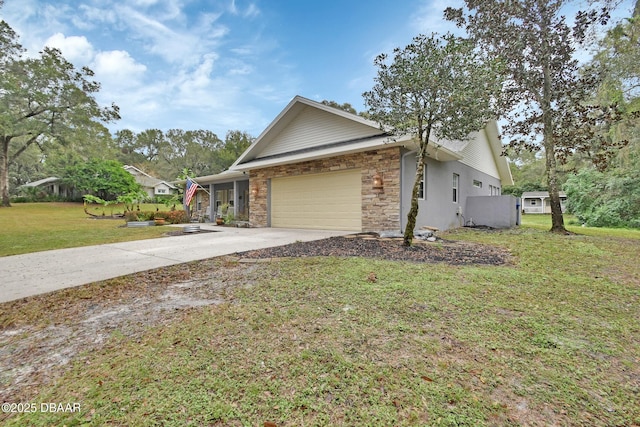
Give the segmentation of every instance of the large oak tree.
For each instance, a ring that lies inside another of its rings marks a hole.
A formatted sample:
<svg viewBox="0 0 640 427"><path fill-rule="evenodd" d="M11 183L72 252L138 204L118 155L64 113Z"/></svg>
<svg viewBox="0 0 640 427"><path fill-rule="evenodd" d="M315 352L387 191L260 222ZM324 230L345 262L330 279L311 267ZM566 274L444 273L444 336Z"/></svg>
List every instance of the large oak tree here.
<svg viewBox="0 0 640 427"><path fill-rule="evenodd" d="M446 8L445 17L466 28L469 35L491 56L504 63L503 109L507 123L503 130L512 137L510 144L513 148L536 151L542 148L545 156L546 178L551 200L552 222L551 231L565 232L559 194L558 167L576 152L582 152L603 166L616 149L599 130L608 122L615 119L616 111L609 106L595 106L588 103L598 82L599 75L581 70L575 53L596 25L605 23L608 18L607 8L577 12L573 23L569 23L564 9L570 2L566 0L465 0L466 9Z"/></svg>
<svg viewBox="0 0 640 427"><path fill-rule="evenodd" d="M0 189L2 200L2 206L10 206L9 193L9 167L13 161L34 144L44 147L46 142L63 143L72 138L81 130L89 134L104 133L104 123L119 119L118 108L114 105L104 108L99 106L94 96L100 89L100 84L92 80L93 72L86 67L79 70L64 58L59 50L46 47L37 57L26 57L15 33L6 22L0 21Z"/></svg>
<svg viewBox="0 0 640 427"><path fill-rule="evenodd" d="M432 34L415 36L412 43L404 48L395 48L391 64L387 63L388 55L382 53L374 60L378 70L373 89L363 94L368 111L368 117L380 123L383 129L397 135L413 135L418 146L416 174L412 192L411 205L404 234L404 246L412 245L418 209L418 196L429 144L434 144L434 138L442 138L463 140L468 138L472 132L480 130L494 116L491 94L497 91L496 70L489 66L470 42L449 34L443 36Z"/></svg>

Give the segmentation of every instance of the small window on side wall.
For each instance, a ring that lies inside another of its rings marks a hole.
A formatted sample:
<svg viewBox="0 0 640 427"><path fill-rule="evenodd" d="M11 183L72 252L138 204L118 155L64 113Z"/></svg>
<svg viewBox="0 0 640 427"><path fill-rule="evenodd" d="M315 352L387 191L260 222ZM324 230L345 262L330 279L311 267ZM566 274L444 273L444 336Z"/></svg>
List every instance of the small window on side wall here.
<svg viewBox="0 0 640 427"><path fill-rule="evenodd" d="M473 186L477 188L482 188L482 182L478 180L473 180Z"/></svg>
<svg viewBox="0 0 640 427"><path fill-rule="evenodd" d="M420 182L419 186L418 199L421 200L426 200L426 194L427 186L426 188L427 178L426 180L427 172L427 166L425 163L423 170L422 179Z"/></svg>
<svg viewBox="0 0 640 427"><path fill-rule="evenodd" d="M453 203L458 203L459 199L459 175L454 173L453 176L452 186L453 190L452 195L452 199Z"/></svg>

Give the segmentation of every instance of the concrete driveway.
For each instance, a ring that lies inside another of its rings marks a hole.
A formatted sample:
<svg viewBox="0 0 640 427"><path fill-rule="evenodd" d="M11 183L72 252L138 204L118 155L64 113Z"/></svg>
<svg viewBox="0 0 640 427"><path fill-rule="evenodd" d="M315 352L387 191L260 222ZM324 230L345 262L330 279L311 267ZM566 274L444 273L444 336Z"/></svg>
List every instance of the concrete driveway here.
<svg viewBox="0 0 640 427"><path fill-rule="evenodd" d="M218 227L207 224L200 224L201 229L217 230L212 233L202 233L111 244L56 250L4 257L0 257L0 302L4 302L107 279L155 268L245 251L283 245L299 241L312 241L351 233L336 231L265 228L240 228Z"/></svg>

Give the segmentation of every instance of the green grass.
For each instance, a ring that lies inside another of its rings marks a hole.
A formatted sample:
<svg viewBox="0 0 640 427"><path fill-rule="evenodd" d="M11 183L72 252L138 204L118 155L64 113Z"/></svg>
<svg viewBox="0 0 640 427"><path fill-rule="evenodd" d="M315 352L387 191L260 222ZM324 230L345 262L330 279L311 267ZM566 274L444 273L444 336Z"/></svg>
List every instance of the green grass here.
<svg viewBox="0 0 640 427"><path fill-rule="evenodd" d="M431 265L361 259L318 258L294 259L253 266L243 285L229 290L224 305L186 310L177 322L149 329L142 337L131 339L116 330L110 342L98 352L88 354L63 377L28 400L35 402L81 402L81 414L30 413L8 419L8 425L195 425L255 426L270 422L280 426L379 425L435 425L450 426L521 425L630 426L640 424L639 382L640 374L640 273L637 266L640 240L634 231L622 237L585 235L560 236L542 231L539 224L501 232L460 230L445 234L446 239L472 241L508 248L515 256L515 265L495 267ZM219 262L209 274L219 276L225 265ZM366 279L372 271L379 279L374 283ZM183 277L195 263L183 268ZM65 293L66 304L73 293Z"/></svg>
<svg viewBox="0 0 640 427"><path fill-rule="evenodd" d="M127 228L122 226L126 223L123 219L93 219L84 212L82 204L74 203L15 203L9 208L0 208L0 256L14 255L56 249L152 238L159 237L168 230L164 227ZM102 207L98 209L93 208L89 211L97 215L102 215ZM147 205L140 208L155 211L157 205ZM114 205L113 212L122 212L122 208ZM112 211L110 207L105 210L106 215L110 215Z"/></svg>
<svg viewBox="0 0 640 427"><path fill-rule="evenodd" d="M575 216L566 214L564 216L565 227L568 231L580 234L595 236L620 237L624 238L629 237L640 238L640 229L614 228L584 227L579 225L579 221ZM522 225L525 227L545 230L549 230L551 226L551 214L527 214L522 216Z"/></svg>

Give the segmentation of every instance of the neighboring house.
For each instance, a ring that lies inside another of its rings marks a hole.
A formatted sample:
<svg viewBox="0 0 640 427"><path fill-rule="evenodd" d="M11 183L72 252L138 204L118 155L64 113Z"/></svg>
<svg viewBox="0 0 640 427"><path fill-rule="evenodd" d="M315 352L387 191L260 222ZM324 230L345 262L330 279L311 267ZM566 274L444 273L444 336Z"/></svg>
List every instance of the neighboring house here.
<svg viewBox="0 0 640 427"><path fill-rule="evenodd" d="M401 231L405 227L416 170L416 143L411 136L396 138L380 129L378 124L362 117L297 96L286 107L227 171L220 174L196 178L198 183L208 188L211 195L210 208L214 213L220 205L229 203L237 214L248 215L251 225L263 227L308 228L348 230L363 232L388 230ZM470 141L432 141L420 190L417 227L432 226L442 230L465 225L473 214L467 212L467 200L475 196L500 196L502 186L513 183L506 158L501 155L502 147L496 122L490 122L486 128L474 134ZM511 201L515 212L515 197L504 196L491 199L491 205Z"/></svg>
<svg viewBox="0 0 640 427"><path fill-rule="evenodd" d="M20 189L37 188L39 191L48 196L55 196L64 199L70 199L76 196L73 190L73 188L63 183L61 179L56 177L50 177L28 183L20 186Z"/></svg>
<svg viewBox="0 0 640 427"><path fill-rule="evenodd" d="M535 191L533 192L523 192L521 197L522 201L522 207L523 213L530 214L550 214L551 210L550 197L548 191ZM565 213L566 200L567 198L564 192L559 192L562 213Z"/></svg>
<svg viewBox="0 0 640 427"><path fill-rule="evenodd" d="M126 165L122 167L133 175L137 183L141 185L144 190L150 198L157 196L173 194L178 188L167 182L151 176L142 171L134 166Z"/></svg>

